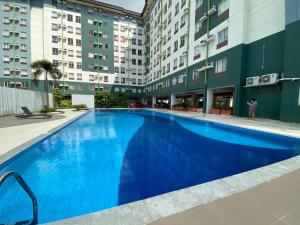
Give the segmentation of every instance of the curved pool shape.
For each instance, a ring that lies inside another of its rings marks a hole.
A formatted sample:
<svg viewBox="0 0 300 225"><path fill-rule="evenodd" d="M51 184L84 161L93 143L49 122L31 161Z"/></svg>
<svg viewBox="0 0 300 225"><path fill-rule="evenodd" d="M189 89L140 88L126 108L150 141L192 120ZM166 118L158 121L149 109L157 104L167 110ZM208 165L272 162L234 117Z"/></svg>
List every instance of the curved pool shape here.
<svg viewBox="0 0 300 225"><path fill-rule="evenodd" d="M0 166L0 175L11 170L19 172L37 196L39 207L39 222L43 223L81 215L105 209L210 181L239 173L274 163L298 155L300 151L300 140L282 136L213 123L180 117L144 110L110 110L106 111L93 111L84 116L50 136L27 149L22 153ZM19 221L31 218L31 204L30 200L18 185L12 180L8 180L0 189L0 224Z"/></svg>

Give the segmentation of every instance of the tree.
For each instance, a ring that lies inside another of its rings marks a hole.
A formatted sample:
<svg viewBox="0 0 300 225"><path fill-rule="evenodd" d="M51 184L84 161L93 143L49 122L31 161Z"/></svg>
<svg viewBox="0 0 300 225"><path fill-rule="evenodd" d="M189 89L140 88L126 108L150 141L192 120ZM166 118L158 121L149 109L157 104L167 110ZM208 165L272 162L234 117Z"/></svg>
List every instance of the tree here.
<svg viewBox="0 0 300 225"><path fill-rule="evenodd" d="M45 73L45 83L46 101L46 105L48 109L49 107L49 98L48 77L48 73L53 80L57 80L61 78L62 76L62 74L60 70L48 60L39 60L37 61L36 61L31 64L31 68L34 70L33 74L33 78L35 81L39 80L40 76L44 73Z"/></svg>
<svg viewBox="0 0 300 225"><path fill-rule="evenodd" d="M100 92L96 92L94 97L95 99L95 107L98 108L107 108L112 107L112 99L111 95L107 92L99 91Z"/></svg>

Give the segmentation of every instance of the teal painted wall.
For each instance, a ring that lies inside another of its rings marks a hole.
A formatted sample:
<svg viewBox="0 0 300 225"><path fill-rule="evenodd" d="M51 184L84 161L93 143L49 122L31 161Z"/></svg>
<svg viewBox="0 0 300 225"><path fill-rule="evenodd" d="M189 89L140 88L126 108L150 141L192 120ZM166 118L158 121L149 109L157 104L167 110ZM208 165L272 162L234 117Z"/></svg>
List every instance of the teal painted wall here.
<svg viewBox="0 0 300 225"><path fill-rule="evenodd" d="M286 26L285 35L285 40L284 63L284 78L300 78L300 65L299 61L300 57L300 22L299 20ZM281 115L280 119L284 121L300 122L300 107L299 103L300 93L300 80L292 82L293 81L284 81L282 87L281 110Z"/></svg>

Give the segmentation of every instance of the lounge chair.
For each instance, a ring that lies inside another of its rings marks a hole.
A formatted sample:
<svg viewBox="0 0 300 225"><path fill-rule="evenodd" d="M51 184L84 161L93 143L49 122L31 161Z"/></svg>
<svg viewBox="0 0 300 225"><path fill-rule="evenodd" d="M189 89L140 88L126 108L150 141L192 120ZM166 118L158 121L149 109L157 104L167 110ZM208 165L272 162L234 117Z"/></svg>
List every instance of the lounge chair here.
<svg viewBox="0 0 300 225"><path fill-rule="evenodd" d="M23 109L24 114L16 115L16 117L21 118L34 118L38 117L43 118L50 118L53 116L48 114L42 113L33 114L27 107L21 107L22 111Z"/></svg>

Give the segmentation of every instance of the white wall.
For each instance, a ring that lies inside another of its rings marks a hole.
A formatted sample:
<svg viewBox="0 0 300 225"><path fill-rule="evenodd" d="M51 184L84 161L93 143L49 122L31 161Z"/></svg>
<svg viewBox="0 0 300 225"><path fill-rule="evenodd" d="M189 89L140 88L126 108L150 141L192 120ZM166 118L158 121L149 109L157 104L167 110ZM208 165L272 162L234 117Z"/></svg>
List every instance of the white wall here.
<svg viewBox="0 0 300 225"><path fill-rule="evenodd" d="M79 104L86 104L88 108L95 108L94 97L94 95L82 95L72 94L72 105Z"/></svg>
<svg viewBox="0 0 300 225"><path fill-rule="evenodd" d="M22 111L20 107L25 106L31 111L38 111L42 109L43 105L47 104L46 103L46 97L44 92L33 91L29 90L16 89L14 88L0 87L0 116L11 115L22 113ZM50 107L52 107L52 94L49 94Z"/></svg>

